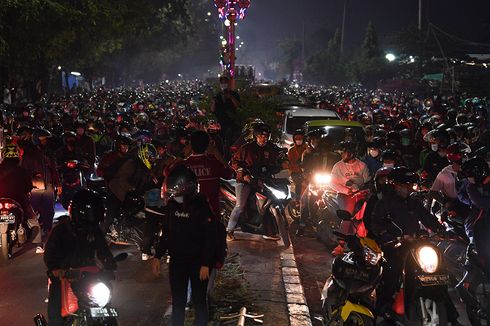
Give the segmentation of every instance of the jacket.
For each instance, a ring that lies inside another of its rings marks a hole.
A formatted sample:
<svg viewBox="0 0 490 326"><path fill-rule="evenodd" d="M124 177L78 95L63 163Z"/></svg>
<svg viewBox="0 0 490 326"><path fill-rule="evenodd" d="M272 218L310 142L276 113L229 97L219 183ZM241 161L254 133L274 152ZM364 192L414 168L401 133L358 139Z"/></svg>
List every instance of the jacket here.
<svg viewBox="0 0 490 326"><path fill-rule="evenodd" d="M33 179L34 186L40 189L46 189L50 187L54 188L60 185L60 180L55 161L53 157L48 156L47 152L37 146L30 146L25 148L21 162L21 166L30 172Z"/></svg>
<svg viewBox="0 0 490 326"><path fill-rule="evenodd" d="M216 231L211 222L214 218L209 205L203 195L197 194L194 198L190 199L188 206L178 203L174 200L170 200L166 207L166 212L163 223L162 234L157 249L155 257L160 259L167 250L173 262L199 262L201 266L213 267L215 263L213 260Z"/></svg>
<svg viewBox="0 0 490 326"><path fill-rule="evenodd" d="M135 158L131 158L126 161L119 169L114 176L108 183L109 190L122 202L124 201L128 192L135 191L140 194L144 194L148 190L156 185L156 180L151 173L139 159Z"/></svg>
<svg viewBox="0 0 490 326"><path fill-rule="evenodd" d="M254 176L266 174L269 176L273 174L278 173L281 169L280 164L283 162L279 162L280 156L280 149L275 145L269 142L265 146L261 147L254 141L243 145L232 157L232 167L236 172L237 176L236 177L237 182L244 182L243 176L248 175L252 175Z"/></svg>

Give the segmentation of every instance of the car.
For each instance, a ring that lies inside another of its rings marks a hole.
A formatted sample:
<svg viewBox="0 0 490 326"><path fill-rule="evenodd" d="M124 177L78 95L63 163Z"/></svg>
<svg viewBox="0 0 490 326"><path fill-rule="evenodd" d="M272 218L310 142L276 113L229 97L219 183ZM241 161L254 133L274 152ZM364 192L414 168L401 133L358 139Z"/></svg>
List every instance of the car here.
<svg viewBox="0 0 490 326"><path fill-rule="evenodd" d="M365 150L366 146L365 136L363 126L360 122L355 121L339 120L316 120L312 121L307 121L303 126L303 130L305 134L315 130L321 129L330 137L332 144L338 144L342 141L346 140L347 130L348 128L352 135L352 141L357 144L358 152L361 153Z"/></svg>
<svg viewBox="0 0 490 326"><path fill-rule="evenodd" d="M306 122L310 121L319 120L325 121L326 120L341 120L337 112L330 110L322 110L311 107L312 108L301 106L290 106L284 112L283 119L281 134L281 145L285 147L289 147L293 143L292 136L295 131L302 128Z"/></svg>

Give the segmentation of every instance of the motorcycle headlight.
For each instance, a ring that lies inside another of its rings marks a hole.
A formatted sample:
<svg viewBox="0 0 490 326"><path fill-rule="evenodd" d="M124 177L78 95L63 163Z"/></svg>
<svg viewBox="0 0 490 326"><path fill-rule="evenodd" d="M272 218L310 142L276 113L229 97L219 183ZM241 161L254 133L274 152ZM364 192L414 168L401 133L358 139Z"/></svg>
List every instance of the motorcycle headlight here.
<svg viewBox="0 0 490 326"><path fill-rule="evenodd" d="M316 173L314 176L313 180L315 184L320 186L322 185L326 185L330 184L331 180L331 176L330 174L322 173Z"/></svg>
<svg viewBox="0 0 490 326"><path fill-rule="evenodd" d="M365 262L369 264L374 266L377 265L382 256L381 253L379 253L375 251L368 247L364 247L363 253L364 251L364 256Z"/></svg>
<svg viewBox="0 0 490 326"><path fill-rule="evenodd" d="M275 198L281 200L288 199L290 198L290 194L288 189L288 193L282 191L277 189L272 188L274 187L270 187L266 185L264 186L273 194Z"/></svg>
<svg viewBox="0 0 490 326"><path fill-rule="evenodd" d="M107 285L101 282L100 282L96 284L89 290L88 296L92 304L93 304L99 307L103 307L107 305L109 302L111 298L111 291Z"/></svg>
<svg viewBox="0 0 490 326"><path fill-rule="evenodd" d="M416 259L419 265L424 272L429 273L433 273L437 270L439 263L439 259L436 251L432 247L428 246L423 246L416 251Z"/></svg>

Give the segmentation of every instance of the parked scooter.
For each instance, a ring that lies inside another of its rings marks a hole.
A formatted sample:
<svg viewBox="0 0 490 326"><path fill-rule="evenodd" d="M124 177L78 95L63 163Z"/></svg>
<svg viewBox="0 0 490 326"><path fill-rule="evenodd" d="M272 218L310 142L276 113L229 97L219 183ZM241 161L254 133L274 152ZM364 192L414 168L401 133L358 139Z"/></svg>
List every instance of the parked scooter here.
<svg viewBox="0 0 490 326"><path fill-rule="evenodd" d="M81 268L71 269L66 271L61 279L62 295L62 299L61 314L64 319L64 325L77 326L85 325L88 326L118 326L118 320L117 322L118 313L116 309L110 305L113 293L112 285L110 281L114 279L114 271L104 270L97 266L86 266ZM42 315L36 315L34 321L36 326L47 326L46 321ZM119 262L124 260L128 257L127 253L122 253L114 257L115 262Z"/></svg>
<svg viewBox="0 0 490 326"><path fill-rule="evenodd" d="M22 225L23 215L23 210L20 204L9 198L0 198L0 231L1 239L0 243L1 251L0 261L6 261L11 258L14 245L17 244L23 244L26 240L26 228Z"/></svg>
<svg viewBox="0 0 490 326"><path fill-rule="evenodd" d="M360 237L356 234L346 235L334 230L334 234L344 241L348 246L349 251L335 258L332 265L332 275L327 279L322 292L322 296L324 315L324 325L376 325L374 309L375 303L375 290L381 278L382 272L381 262L382 258L382 251L378 245L374 240L367 237ZM349 212L342 210L338 210L337 214L340 219L344 221L350 221L354 218Z"/></svg>
<svg viewBox="0 0 490 326"><path fill-rule="evenodd" d="M266 235L266 229L277 231L281 237L285 247L290 247L290 239L288 231L288 223L285 212L285 208L291 197L291 193L288 179L273 178L271 177L263 178L253 177L251 183L252 189L247 202L247 206L243 213L239 218L238 225L244 232L260 234ZM222 215L224 223L228 223L229 217L236 203L235 186L237 181L221 179L221 197Z"/></svg>

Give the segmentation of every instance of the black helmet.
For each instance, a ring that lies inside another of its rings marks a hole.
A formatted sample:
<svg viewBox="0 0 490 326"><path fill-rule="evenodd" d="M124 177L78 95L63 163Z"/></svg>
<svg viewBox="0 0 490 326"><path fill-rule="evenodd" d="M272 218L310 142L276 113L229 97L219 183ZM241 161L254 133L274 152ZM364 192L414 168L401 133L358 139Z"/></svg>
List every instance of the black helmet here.
<svg viewBox="0 0 490 326"><path fill-rule="evenodd" d="M466 178L471 177L475 179L476 183L481 183L488 174L489 172L488 165L484 159L480 157L476 157L469 160L462 165L461 171L461 175Z"/></svg>
<svg viewBox="0 0 490 326"><path fill-rule="evenodd" d="M366 144L368 148L373 148L382 149L384 146L384 140L382 138L378 137L374 137L371 142L369 142Z"/></svg>
<svg viewBox="0 0 490 326"><path fill-rule="evenodd" d="M87 122L86 121L82 119L79 119L74 122L74 128L76 129L80 128L84 128L84 130L87 126Z"/></svg>
<svg viewBox="0 0 490 326"><path fill-rule="evenodd" d="M304 136L304 133L302 129L298 129L294 131L293 135L292 139L293 137L293 141L294 141L296 136Z"/></svg>
<svg viewBox="0 0 490 326"><path fill-rule="evenodd" d="M104 204L100 196L96 192L85 189L80 189L73 197L68 208L71 223L78 229L88 229L96 227L103 220L105 211Z"/></svg>
<svg viewBox="0 0 490 326"><path fill-rule="evenodd" d="M376 191L379 192L386 191L389 186L387 182L388 178L388 176L392 170L394 168L390 167L383 167L376 171L374 178L375 186Z"/></svg>
<svg viewBox="0 0 490 326"><path fill-rule="evenodd" d="M32 135L32 140L34 145L39 145L40 143L40 138L44 137L47 138L51 137L52 136L50 132L44 129L35 129Z"/></svg>
<svg viewBox="0 0 490 326"><path fill-rule="evenodd" d="M62 136L63 142L66 145L68 141L70 138L75 140L76 142L77 134L72 131L66 131L68 132L64 132Z"/></svg>
<svg viewBox="0 0 490 326"><path fill-rule="evenodd" d="M130 137L120 134L115 139L115 143L118 145L128 145L128 146L132 144L132 139Z"/></svg>
<svg viewBox="0 0 490 326"><path fill-rule="evenodd" d="M424 136L424 141L429 142L433 142L437 143L439 148L446 148L449 144L449 136L446 130L433 129Z"/></svg>
<svg viewBox="0 0 490 326"><path fill-rule="evenodd" d="M392 184L413 184L418 182L418 175L406 167L402 166L400 167L396 167L391 170L388 175L388 182Z"/></svg>
<svg viewBox="0 0 490 326"><path fill-rule="evenodd" d="M270 137L271 132L271 128L266 124L265 123L263 124L258 124L255 126L254 127L253 131L254 137L257 137L259 135L268 134Z"/></svg>
<svg viewBox="0 0 490 326"><path fill-rule="evenodd" d="M342 151L346 151L354 154L355 152L356 154L356 144L353 142L347 141L343 141L339 143L338 150Z"/></svg>
<svg viewBox="0 0 490 326"><path fill-rule="evenodd" d="M192 195L198 192L198 183L197 178L193 171L184 165L176 165L170 172L165 182L165 191L168 195L172 197L185 196Z"/></svg>

